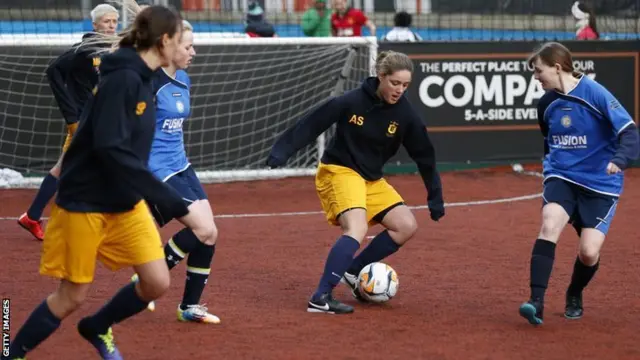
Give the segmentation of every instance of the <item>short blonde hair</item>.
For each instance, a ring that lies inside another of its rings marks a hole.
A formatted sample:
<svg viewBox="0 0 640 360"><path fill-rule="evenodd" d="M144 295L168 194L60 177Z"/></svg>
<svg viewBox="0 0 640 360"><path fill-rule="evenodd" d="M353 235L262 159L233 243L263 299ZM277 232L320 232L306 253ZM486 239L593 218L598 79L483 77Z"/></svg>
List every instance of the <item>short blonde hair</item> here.
<svg viewBox="0 0 640 360"><path fill-rule="evenodd" d="M93 23L94 23L100 20L104 15L115 13L119 19L119 13L117 9L111 5L104 3L96 6L90 13L91 18Z"/></svg>

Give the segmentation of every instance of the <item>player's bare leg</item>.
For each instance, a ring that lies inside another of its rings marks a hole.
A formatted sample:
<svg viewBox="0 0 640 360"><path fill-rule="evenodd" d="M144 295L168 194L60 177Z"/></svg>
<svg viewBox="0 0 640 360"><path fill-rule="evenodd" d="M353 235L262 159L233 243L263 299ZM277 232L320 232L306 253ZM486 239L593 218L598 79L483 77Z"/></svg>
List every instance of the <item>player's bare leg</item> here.
<svg viewBox="0 0 640 360"><path fill-rule="evenodd" d="M87 295L90 288L91 284L79 284L70 282L66 280L62 280L57 290L46 298L31 314L18 332L10 346L10 359L15 359L24 358L28 352L34 349L56 331L62 321L80 307Z"/></svg>
<svg viewBox="0 0 640 360"><path fill-rule="evenodd" d="M135 292L141 300L147 302L155 300L162 296L170 287L170 276L169 271L164 260L156 260L138 266L134 266L134 270L139 275L139 280L135 285Z"/></svg>
<svg viewBox="0 0 640 360"><path fill-rule="evenodd" d="M56 193L61 170L63 155L61 155L56 164L49 172L43 180L37 193L29 209L19 217L18 224L34 236L38 240L42 241L44 237L44 232L42 226L41 216L46 206Z"/></svg>
<svg viewBox="0 0 640 360"><path fill-rule="evenodd" d="M178 220L188 228L198 240L193 249L188 252L186 282L182 301L177 310L177 316L180 321L214 324L220 323L220 319L215 315L209 313L207 308L199 303L210 274L212 261L218 236L218 231L209 201L204 199L193 202L188 208L190 213ZM174 254L170 245L165 251L166 256L179 256L178 252Z"/></svg>
<svg viewBox="0 0 640 360"><path fill-rule="evenodd" d="M187 257L187 274L182 303L177 308L177 320L192 322L214 324L220 324L220 318L208 312L207 308L199 303L210 273L211 264L215 251L215 247L218 235L218 231L209 200L195 200L188 206L189 212L186 216L178 219L185 227L169 239L164 249L166 263L170 271ZM151 301L148 306L149 311L155 311L155 302ZM138 281L138 275L134 274L132 281Z"/></svg>
<svg viewBox="0 0 640 360"><path fill-rule="evenodd" d="M529 301L521 305L519 311L520 315L533 325L538 325L543 323L544 296L552 270L555 257L555 249L561 233L569 220L569 216L563 207L556 203L547 203L542 210L542 225L536 241L533 248L530 266L530 277L531 295Z"/></svg>
<svg viewBox="0 0 640 360"><path fill-rule="evenodd" d="M78 332L96 348L103 359L118 360L122 359L113 339L113 334L111 330L112 325L119 323L137 314L145 309L150 301L155 300L164 294L170 285L169 271L163 258L133 267L138 277L138 281L129 283L118 291L113 298L93 315L82 319L78 324Z"/></svg>
<svg viewBox="0 0 640 360"><path fill-rule="evenodd" d="M324 272L320 280L318 287L308 303L307 311L318 313L345 314L353 312L353 307L342 303L334 299L332 295L332 291L341 280L345 272L353 260L353 257L367 233L368 227L366 210L362 208L355 208L346 211L339 216L338 221L343 231L343 235L338 239L332 248L327 258L325 265Z"/></svg>
<svg viewBox="0 0 640 360"><path fill-rule="evenodd" d="M416 219L410 209L404 205L398 205L389 210L383 218L381 223L386 229L373 238L370 243L358 256L354 258L349 268L345 273L342 281L351 288L353 296L361 302L363 299L358 290L357 280L360 272L365 266L371 263L381 261L396 252L403 245L414 236L418 228Z"/></svg>

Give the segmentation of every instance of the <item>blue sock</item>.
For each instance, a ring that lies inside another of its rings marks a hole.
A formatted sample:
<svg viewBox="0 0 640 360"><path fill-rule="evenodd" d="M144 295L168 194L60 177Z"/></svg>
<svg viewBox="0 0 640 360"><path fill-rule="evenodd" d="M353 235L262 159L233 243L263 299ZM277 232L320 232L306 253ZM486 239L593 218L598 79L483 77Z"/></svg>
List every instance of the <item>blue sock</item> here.
<svg viewBox="0 0 640 360"><path fill-rule="evenodd" d="M57 190L58 184L58 179L49 173L44 179L41 184L39 189L30 207L27 212L28 217L32 220L37 221L41 219L42 213L48 202L52 199L55 194Z"/></svg>
<svg viewBox="0 0 640 360"><path fill-rule="evenodd" d="M400 247L391 237L388 230L385 230L377 235L371 242L352 262L347 272L350 274L357 276L365 266L371 263L380 261L396 252Z"/></svg>
<svg viewBox="0 0 640 360"><path fill-rule="evenodd" d="M335 286L339 283L344 273L351 263L354 255L358 249L360 245L356 239L346 235L342 235L336 242L329 253L325 265L324 271L317 289L312 298L312 299L316 299L322 295L322 294L331 292Z"/></svg>
<svg viewBox="0 0 640 360"><path fill-rule="evenodd" d="M26 353L34 349L56 331L61 322L51 311L45 299L34 311L33 311L22 327L18 332L10 346L9 351L9 358L18 358L25 357Z"/></svg>
<svg viewBox="0 0 640 360"><path fill-rule="evenodd" d="M123 287L115 296L96 313L87 319L88 325L95 334L104 334L111 326L139 313L147 307L148 302L140 299L135 290L135 283L132 282Z"/></svg>

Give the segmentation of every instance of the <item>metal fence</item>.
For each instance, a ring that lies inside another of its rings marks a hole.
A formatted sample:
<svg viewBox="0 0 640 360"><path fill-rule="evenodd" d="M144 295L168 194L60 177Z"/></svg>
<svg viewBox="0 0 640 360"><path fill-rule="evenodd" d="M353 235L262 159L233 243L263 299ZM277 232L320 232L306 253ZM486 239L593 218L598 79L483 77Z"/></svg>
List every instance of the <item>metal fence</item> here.
<svg viewBox="0 0 640 360"><path fill-rule="evenodd" d="M393 27L394 12L405 10L413 15L412 27L425 41L488 41L531 40L571 40L576 38L576 21L570 11L575 0L350 0L351 6L361 9L377 27L376 36L381 37ZM88 31L92 27L87 13L102 0L1 0L0 5L0 34L15 33L63 33ZM244 32L246 14L249 0L152 0L151 2L170 5L181 11L185 19L192 21L196 31L217 32ZM592 0L590 4L594 10L597 26L603 40L627 40L640 38L640 0ZM278 36L304 36L300 24L302 15L312 4L314 0L257 0L265 11L266 20L274 25ZM363 35L370 35L365 26Z"/></svg>

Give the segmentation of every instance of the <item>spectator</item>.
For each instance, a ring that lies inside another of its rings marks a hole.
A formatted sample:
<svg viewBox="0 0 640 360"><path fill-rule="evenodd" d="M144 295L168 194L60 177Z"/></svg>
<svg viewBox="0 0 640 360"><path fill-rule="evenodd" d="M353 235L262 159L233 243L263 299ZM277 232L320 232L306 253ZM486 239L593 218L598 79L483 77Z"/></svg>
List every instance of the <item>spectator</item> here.
<svg viewBox="0 0 640 360"><path fill-rule="evenodd" d="M333 13L331 18L332 32L334 36L362 36L362 25L367 26L372 36L376 36L376 27L366 16L361 10L353 8L347 6L347 0L334 0L334 6L335 12Z"/></svg>
<svg viewBox="0 0 640 360"><path fill-rule="evenodd" d="M260 5L257 1L254 1L249 4L248 8L249 10L246 17L246 21L245 32L251 37L276 37L274 26L265 20L264 16L264 12Z"/></svg>
<svg viewBox="0 0 640 360"><path fill-rule="evenodd" d="M593 9L584 3L577 0L572 6L571 11L576 21L576 25L577 29L576 36L578 40L596 40L600 38L600 35L597 29L596 22L596 17Z"/></svg>
<svg viewBox="0 0 640 360"><path fill-rule="evenodd" d="M403 11L396 13L394 20L394 28L388 32L385 36L382 37L381 41L400 42L411 42L422 41L422 38L415 32L410 29L412 21L412 17L408 12Z"/></svg>
<svg viewBox="0 0 640 360"><path fill-rule="evenodd" d="M303 32L306 36L315 37L327 37L331 36L331 15L326 6L326 0L316 0L314 6L308 9L302 16L301 25Z"/></svg>

